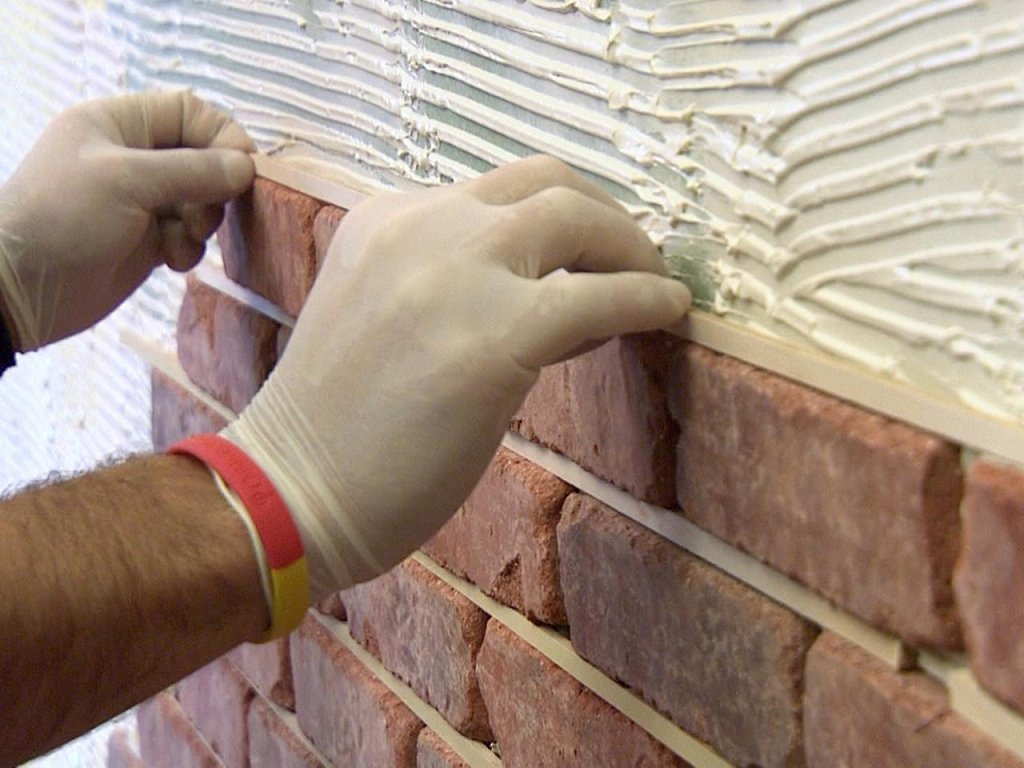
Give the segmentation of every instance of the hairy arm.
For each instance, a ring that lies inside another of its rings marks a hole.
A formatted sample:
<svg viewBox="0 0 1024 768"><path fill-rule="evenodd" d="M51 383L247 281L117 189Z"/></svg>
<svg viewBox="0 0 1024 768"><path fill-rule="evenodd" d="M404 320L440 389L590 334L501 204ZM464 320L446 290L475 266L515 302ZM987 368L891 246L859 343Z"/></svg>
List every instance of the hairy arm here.
<svg viewBox="0 0 1024 768"><path fill-rule="evenodd" d="M259 568L244 525L220 495L206 467L188 458L175 456L147 456L63 482L26 491L0 503L0 704L0 766L14 765L61 744L144 699L243 642L257 639L270 621L261 589Z"/></svg>

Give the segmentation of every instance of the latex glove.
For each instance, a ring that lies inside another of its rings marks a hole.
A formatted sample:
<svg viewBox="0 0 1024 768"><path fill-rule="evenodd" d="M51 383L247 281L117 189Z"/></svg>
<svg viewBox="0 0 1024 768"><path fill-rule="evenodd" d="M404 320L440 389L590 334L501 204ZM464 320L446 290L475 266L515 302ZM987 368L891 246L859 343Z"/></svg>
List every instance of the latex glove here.
<svg viewBox="0 0 1024 768"><path fill-rule="evenodd" d="M186 92L145 93L86 102L61 114L51 123L7 184L0 188L0 298L7 311L18 348L25 352L82 330L108 315L161 263L181 271L191 268L202 256L205 242L223 217L223 203L250 187L255 171L248 154L255 147L243 129L225 114Z"/></svg>
<svg viewBox="0 0 1024 768"><path fill-rule="evenodd" d="M657 250L636 223L611 198L558 162L541 156L504 167L469 182L423 192L381 196L356 207L343 220L286 351L270 379L225 435L249 453L277 486L292 511L306 547L314 600L390 569L437 531L459 507L485 470L515 412L544 365L559 361L588 344L619 334L660 328L679 322L691 302L686 286L667 278ZM560 268L588 272L550 274Z"/></svg>

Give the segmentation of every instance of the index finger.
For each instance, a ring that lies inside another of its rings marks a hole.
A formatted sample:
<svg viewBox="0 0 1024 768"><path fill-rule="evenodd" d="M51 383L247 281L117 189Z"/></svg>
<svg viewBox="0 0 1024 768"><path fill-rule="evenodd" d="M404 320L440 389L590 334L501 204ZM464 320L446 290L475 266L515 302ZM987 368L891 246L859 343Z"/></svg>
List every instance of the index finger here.
<svg viewBox="0 0 1024 768"><path fill-rule="evenodd" d="M535 155L494 169L466 183L467 191L483 202L493 205L511 204L529 197L544 189L551 187L567 187L609 207L619 210L625 210L610 194L572 169L568 164L551 156Z"/></svg>
<svg viewBox="0 0 1024 768"><path fill-rule="evenodd" d="M126 147L141 149L188 148L222 148L253 152L257 148L243 128L226 113L201 100L189 91L151 91L103 100L96 104L105 108L118 125Z"/></svg>

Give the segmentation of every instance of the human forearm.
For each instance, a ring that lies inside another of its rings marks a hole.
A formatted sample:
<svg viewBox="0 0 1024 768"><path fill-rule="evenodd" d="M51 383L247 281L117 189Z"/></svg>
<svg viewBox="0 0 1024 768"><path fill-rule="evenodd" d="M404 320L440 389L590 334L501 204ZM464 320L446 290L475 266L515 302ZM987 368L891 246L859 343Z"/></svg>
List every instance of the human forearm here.
<svg viewBox="0 0 1024 768"><path fill-rule="evenodd" d="M6 544L0 563L0 749L0 766L12 765L54 747L145 698L244 641L258 639L270 619L260 584L259 568L245 527L222 497L204 466L186 457L156 456L133 459L123 464L60 483L24 492L0 504L0 540Z"/></svg>

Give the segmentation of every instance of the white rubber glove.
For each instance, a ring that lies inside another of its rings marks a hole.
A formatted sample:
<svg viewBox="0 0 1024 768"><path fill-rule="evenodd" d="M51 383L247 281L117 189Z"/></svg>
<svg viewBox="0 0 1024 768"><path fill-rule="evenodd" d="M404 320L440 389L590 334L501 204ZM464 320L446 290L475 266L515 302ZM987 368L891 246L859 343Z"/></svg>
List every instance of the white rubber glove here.
<svg viewBox="0 0 1024 768"><path fill-rule="evenodd" d="M6 185L0 188L0 298L7 311L17 348L25 352L81 331L113 311L161 263L184 272L202 257L205 242L223 216L222 204L250 187L255 171L248 154L255 147L243 129L226 115L184 91L137 94L83 103L57 116Z"/></svg>
<svg viewBox="0 0 1024 768"><path fill-rule="evenodd" d="M357 207L345 217L283 357L264 388L225 434L257 461L282 493L294 516L306 548L314 602L340 588L375 577L402 560L442 526L472 490L496 450L510 420L543 366L563 359L582 348L620 333L656 329L679 322L691 302L687 287L666 277L658 252L636 223L608 196L555 160L539 157L512 164L465 183L411 194L380 196ZM560 268L587 272L550 274Z"/></svg>

